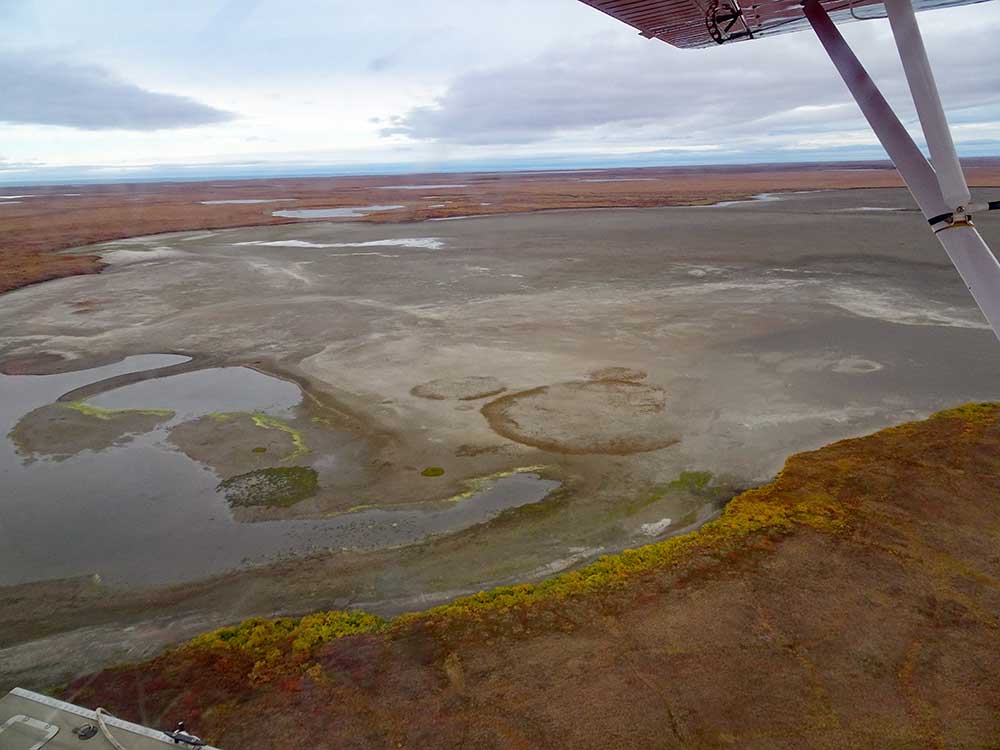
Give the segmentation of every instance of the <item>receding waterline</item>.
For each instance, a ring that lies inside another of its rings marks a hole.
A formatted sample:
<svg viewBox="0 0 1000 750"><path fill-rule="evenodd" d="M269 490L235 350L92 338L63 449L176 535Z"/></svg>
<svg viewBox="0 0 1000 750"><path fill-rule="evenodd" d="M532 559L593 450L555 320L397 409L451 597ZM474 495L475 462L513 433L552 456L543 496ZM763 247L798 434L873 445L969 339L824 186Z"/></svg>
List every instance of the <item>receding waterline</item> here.
<svg viewBox="0 0 1000 750"><path fill-rule="evenodd" d="M153 585L189 580L278 559L346 549L385 549L407 545L485 522L509 509L542 501L560 483L540 477L531 467L507 475L483 478L452 500L405 506L366 506L340 515L286 514L254 477L285 479L285 474L312 475L312 486L301 502L319 501L330 477L343 477L365 462L358 436L314 423L301 411L302 393L296 384L239 366L205 368L143 378L142 373L186 363L187 357L169 355L142 355L111 365L56 375L0 376L0 454L6 544L0 546L0 586L92 574L121 585ZM111 388L88 396L87 387L105 382ZM243 496L233 499L232 482L239 481Z"/></svg>

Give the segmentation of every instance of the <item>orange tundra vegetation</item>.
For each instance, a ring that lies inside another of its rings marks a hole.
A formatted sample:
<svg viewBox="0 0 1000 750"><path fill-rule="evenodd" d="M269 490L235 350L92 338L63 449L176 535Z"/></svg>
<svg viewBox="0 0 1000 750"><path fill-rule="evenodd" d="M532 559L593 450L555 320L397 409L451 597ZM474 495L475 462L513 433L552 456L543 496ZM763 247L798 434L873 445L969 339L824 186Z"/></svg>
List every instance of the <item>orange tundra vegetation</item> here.
<svg viewBox="0 0 1000 750"><path fill-rule="evenodd" d="M860 162L835 164L720 166L593 170L571 173L533 172L241 180L181 183L140 183L72 186L73 195L65 195L68 186L9 188L32 196L0 208L0 293L50 279L101 271L97 255L59 255L58 251L116 239L176 231L290 223L303 221L271 216L272 210L393 204L404 207L346 221L402 222L461 215L506 213L552 209L694 205L747 197L757 193L819 189L903 187L895 171L889 163ZM970 186L1000 186L1000 159L969 159L966 172ZM432 188L428 199L423 191L383 189L393 184L464 184L456 188ZM200 200L269 200L282 202L203 205Z"/></svg>
<svg viewBox="0 0 1000 750"><path fill-rule="evenodd" d="M149 724L164 726L181 719L221 746L234 748L319 747L519 748L716 747L765 748L874 747L996 747L1000 725L1000 404L975 404L791 457L775 481L735 497L718 518L695 532L611 556L537 584L500 588L388 621L362 612L323 612L300 618L256 619L206 634L149 662L112 669L76 681L62 691L63 697Z"/></svg>

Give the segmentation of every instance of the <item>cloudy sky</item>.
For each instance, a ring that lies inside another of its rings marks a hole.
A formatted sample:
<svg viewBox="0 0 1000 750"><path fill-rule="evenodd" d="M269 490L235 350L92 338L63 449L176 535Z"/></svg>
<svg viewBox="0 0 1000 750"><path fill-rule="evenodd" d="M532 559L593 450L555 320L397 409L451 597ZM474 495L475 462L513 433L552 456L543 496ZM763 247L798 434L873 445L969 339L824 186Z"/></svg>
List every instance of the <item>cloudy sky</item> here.
<svg viewBox="0 0 1000 750"><path fill-rule="evenodd" d="M143 176L167 169L195 174L228 169L290 170L318 167L446 168L467 165L567 165L765 161L871 157L883 155L810 32L708 50L684 51L638 37L635 31L574 0L176 0L138 3L133 0L0 0L0 182L60 177ZM960 150L967 155L1000 154L1000 48L994 37L1000 25L1000 2L993 2L919 15ZM909 126L914 120L886 22L872 21L842 27Z"/></svg>

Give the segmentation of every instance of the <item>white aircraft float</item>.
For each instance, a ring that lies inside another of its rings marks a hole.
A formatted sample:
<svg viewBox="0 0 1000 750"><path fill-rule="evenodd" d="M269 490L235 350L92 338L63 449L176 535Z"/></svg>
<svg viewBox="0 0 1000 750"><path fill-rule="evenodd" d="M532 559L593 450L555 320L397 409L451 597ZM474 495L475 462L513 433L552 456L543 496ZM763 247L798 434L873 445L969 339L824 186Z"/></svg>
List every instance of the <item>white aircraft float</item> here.
<svg viewBox="0 0 1000 750"><path fill-rule="evenodd" d="M643 37L661 40L680 48L700 48L751 40L808 28L812 28L977 303L995 333L1000 339L1000 265L972 223L973 212L1000 209L1000 201L974 204L959 161L914 11L978 3L986 0L832 0L746 0L746 6L732 0L580 0L585 3L637 29ZM888 18L930 156L930 163L923 155L839 31L835 22Z"/></svg>

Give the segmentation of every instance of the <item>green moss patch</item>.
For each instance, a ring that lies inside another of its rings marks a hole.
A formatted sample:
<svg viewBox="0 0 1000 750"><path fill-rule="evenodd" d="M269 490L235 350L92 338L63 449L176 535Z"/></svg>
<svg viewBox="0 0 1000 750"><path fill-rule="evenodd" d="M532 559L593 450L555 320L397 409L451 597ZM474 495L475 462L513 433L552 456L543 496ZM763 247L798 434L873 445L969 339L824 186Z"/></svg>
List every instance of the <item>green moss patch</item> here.
<svg viewBox="0 0 1000 750"><path fill-rule="evenodd" d="M421 475L425 477L437 477L441 476L445 474L445 470L441 467L432 466L434 467L427 467L421 471Z"/></svg>
<svg viewBox="0 0 1000 750"><path fill-rule="evenodd" d="M286 433L291 438L293 450L281 459L284 462L289 462L311 452L301 431L281 419L258 412L214 412L206 415L207 418L217 422L225 422L242 417L248 417L257 428L275 430ZM254 448L252 452L259 453L266 452L266 448Z"/></svg>
<svg viewBox="0 0 1000 750"><path fill-rule="evenodd" d="M175 411L168 409L114 409L98 407L82 401L74 401L60 404L63 408L70 409L83 415L103 420L108 420L133 415L155 416L165 418L173 418Z"/></svg>
<svg viewBox="0 0 1000 750"><path fill-rule="evenodd" d="M265 429L275 429L286 433L291 437L294 448L293 452L282 459L284 461L290 461L310 452L303 435L301 431L281 420L261 413L254 413L250 415L253 421L256 426Z"/></svg>
<svg viewBox="0 0 1000 750"><path fill-rule="evenodd" d="M229 478L219 484L218 489L225 493L227 501L233 506L246 507L264 506L275 507L289 507L315 494L318 488L318 480L316 471L309 467L291 467L269 468L257 470Z"/></svg>
<svg viewBox="0 0 1000 750"><path fill-rule="evenodd" d="M649 506L669 496L688 495L720 505L735 494L733 488L724 482L713 484L714 475L707 471L683 471L674 479L665 483L655 485L648 491L626 502L621 511L616 510L615 515L622 512L625 517L634 515Z"/></svg>

